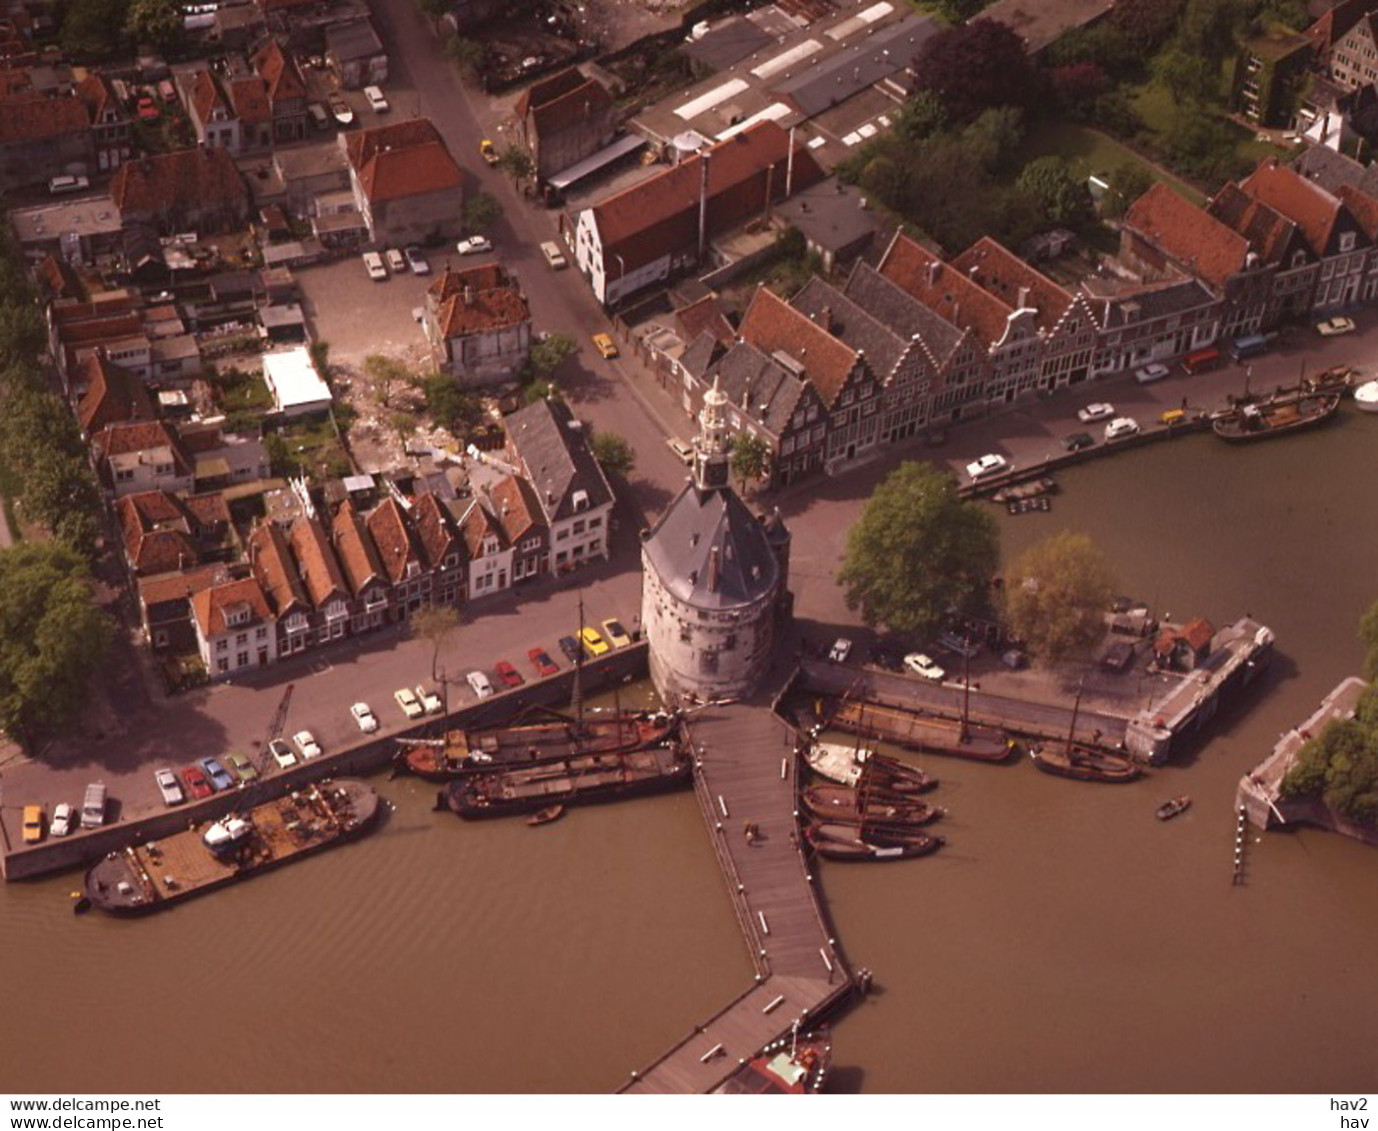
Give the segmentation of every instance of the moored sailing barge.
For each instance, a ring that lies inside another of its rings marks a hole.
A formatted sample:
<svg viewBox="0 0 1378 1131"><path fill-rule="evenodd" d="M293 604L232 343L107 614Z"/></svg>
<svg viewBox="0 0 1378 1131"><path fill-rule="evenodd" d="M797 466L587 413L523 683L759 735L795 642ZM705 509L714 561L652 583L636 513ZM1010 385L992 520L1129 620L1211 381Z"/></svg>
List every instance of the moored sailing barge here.
<svg viewBox="0 0 1378 1131"><path fill-rule="evenodd" d="M307 786L199 828L111 853L88 870L83 887L91 906L116 915L141 915L361 836L372 828L380 807L379 795L366 782L343 778Z"/></svg>
<svg viewBox="0 0 1378 1131"><path fill-rule="evenodd" d="M1006 732L999 728L969 723L896 707L848 700L841 703L828 725L867 739L892 742L906 749L922 752L989 762L1003 762L1018 752L1018 743Z"/></svg>
<svg viewBox="0 0 1378 1131"><path fill-rule="evenodd" d="M1030 748L1030 755L1036 767L1046 773L1078 780L1109 783L1121 783L1135 780L1143 774L1143 767L1126 757L1080 742L1059 741L1045 745L1035 745Z"/></svg>

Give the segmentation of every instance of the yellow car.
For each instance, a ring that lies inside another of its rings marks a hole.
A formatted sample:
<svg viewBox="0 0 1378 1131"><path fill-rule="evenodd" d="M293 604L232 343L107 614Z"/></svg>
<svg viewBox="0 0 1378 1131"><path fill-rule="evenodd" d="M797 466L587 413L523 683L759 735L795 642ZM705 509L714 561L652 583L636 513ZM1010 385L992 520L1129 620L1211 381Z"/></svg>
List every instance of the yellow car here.
<svg viewBox="0 0 1378 1131"><path fill-rule="evenodd" d="M608 359L619 357L619 349L611 337L605 333L597 333L592 335L592 341L601 356Z"/></svg>
<svg viewBox="0 0 1378 1131"><path fill-rule="evenodd" d="M43 807L39 805L27 805L23 807L22 822L22 838L25 843L37 843L43 838Z"/></svg>
<svg viewBox="0 0 1378 1131"><path fill-rule="evenodd" d="M590 656L596 657L608 652L610 647L597 630L590 626L581 629L580 635L583 646Z"/></svg>
<svg viewBox="0 0 1378 1131"><path fill-rule="evenodd" d="M482 159L490 166L496 165L499 161L500 157L493 143L490 139L484 139L480 141L479 148Z"/></svg>

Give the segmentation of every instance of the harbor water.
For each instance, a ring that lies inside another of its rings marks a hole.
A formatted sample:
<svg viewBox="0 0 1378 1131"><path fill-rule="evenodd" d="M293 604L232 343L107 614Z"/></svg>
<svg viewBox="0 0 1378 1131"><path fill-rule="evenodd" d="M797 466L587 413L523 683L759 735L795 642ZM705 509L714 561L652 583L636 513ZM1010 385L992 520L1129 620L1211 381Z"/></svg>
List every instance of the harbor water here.
<svg viewBox="0 0 1378 1131"><path fill-rule="evenodd" d="M1066 471L1050 514L1000 515L1007 554L1058 528L1086 531L1109 555L1123 590L1176 619L1202 614L1219 626L1247 612L1277 632L1277 657L1262 683L1189 758L1129 785L1101 786L1042 776L1026 763L998 766L933 759L947 845L933 858L882 866L821 865L828 906L852 962L873 969L878 989L835 1028L835 1086L870 1092L1362 1092L1378 1067L1378 987L1369 958L1378 929L1378 854L1320 830L1250 835L1244 885L1231 885L1235 781L1362 659L1356 621L1378 595L1378 422L1347 410L1330 428L1242 449L1196 435ZM508 820L470 824L431 810L435 787L413 780L375 781L393 806L377 833L362 841L141 921L70 914L74 875L0 888L0 940L9 1017L0 1088L28 1092L305 1091L452 1092L607 1092L747 985L751 971L697 806L689 792L578 811L545 828ZM1195 804L1173 822L1154 820L1157 804L1185 792Z"/></svg>

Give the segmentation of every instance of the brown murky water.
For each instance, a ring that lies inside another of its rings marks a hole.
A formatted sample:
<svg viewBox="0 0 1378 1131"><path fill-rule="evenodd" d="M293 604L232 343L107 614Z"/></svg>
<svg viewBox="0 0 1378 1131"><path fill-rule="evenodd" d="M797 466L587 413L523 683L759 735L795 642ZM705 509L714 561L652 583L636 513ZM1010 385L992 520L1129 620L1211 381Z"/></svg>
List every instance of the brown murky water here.
<svg viewBox="0 0 1378 1131"><path fill-rule="evenodd" d="M875 970L880 989L835 1029L838 1084L867 1091L1356 1092L1371 1086L1378 1066L1378 981L1370 972L1378 922L1378 852L1315 830L1269 835L1249 848L1247 886L1231 887L1234 782L1360 658L1355 622L1378 594L1378 421L1350 414L1325 431L1241 450L1198 436L1069 472L1051 514L1004 519L1009 552L1059 526L1088 531L1111 555L1126 591L1178 616L1200 613L1221 624L1247 611L1278 632L1278 659L1261 689L1192 760L1127 787L1100 787L1041 776L1026 765L995 767L935 760L949 844L937 857L885 867L824 866L824 883L841 938L853 960ZM72 876L0 889L0 954L4 954L7 1024L0 1087L25 1091L607 1091L744 986L750 971L693 797L687 794L580 812L541 830L506 821L470 825L430 811L433 786L379 781L395 808L381 832L362 842L141 922L71 916L65 900ZM1152 818L1159 801L1184 791L1196 799L1188 815L1166 824Z"/></svg>

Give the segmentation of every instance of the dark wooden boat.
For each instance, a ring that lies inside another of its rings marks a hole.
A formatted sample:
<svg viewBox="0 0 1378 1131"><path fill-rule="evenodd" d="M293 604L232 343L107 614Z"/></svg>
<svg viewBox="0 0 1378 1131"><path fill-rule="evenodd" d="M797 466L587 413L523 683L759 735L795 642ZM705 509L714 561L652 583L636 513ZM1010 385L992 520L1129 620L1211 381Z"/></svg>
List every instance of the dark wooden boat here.
<svg viewBox="0 0 1378 1131"><path fill-rule="evenodd" d="M938 779L920 768L886 755L874 754L864 766L859 788L870 789L886 789L899 793L925 792L938 787Z"/></svg>
<svg viewBox="0 0 1378 1131"><path fill-rule="evenodd" d="M532 814L527 820L528 825L536 826L551 823L561 818L566 812L565 805L557 803L546 807Z"/></svg>
<svg viewBox="0 0 1378 1131"><path fill-rule="evenodd" d="M842 703L829 721L830 726L870 739L891 742L904 748L922 752L989 762L1005 761L1018 753L1018 743L1006 732L999 728L973 724L962 725L962 721L895 707L848 700Z"/></svg>
<svg viewBox="0 0 1378 1131"><path fill-rule="evenodd" d="M446 782L480 770L545 763L585 754L631 751L663 745L674 740L680 721L679 715L662 711L615 711L602 715L577 718L546 710L545 718L498 727L448 731L444 739L407 741L403 750L406 770L428 781Z"/></svg>
<svg viewBox="0 0 1378 1131"><path fill-rule="evenodd" d="M866 793L860 790L834 785L816 785L805 788L801 796L804 807L813 815L822 819L847 824L860 824L872 822L916 826L930 823L943 814L939 807L918 799L890 793Z"/></svg>
<svg viewBox="0 0 1378 1131"><path fill-rule="evenodd" d="M1046 773L1078 780L1111 783L1129 782L1136 779L1144 773L1141 765L1125 757L1084 743L1060 741L1052 744L1036 745L1030 748L1030 755L1036 767Z"/></svg>
<svg viewBox="0 0 1378 1131"><path fill-rule="evenodd" d="M1186 811L1191 805L1191 798L1186 795L1180 795L1169 800L1160 805L1155 812L1156 818L1164 822Z"/></svg>
<svg viewBox="0 0 1378 1131"><path fill-rule="evenodd" d="M311 785L200 827L111 853L88 870L83 888L90 905L116 915L145 914L364 835L374 825L380 806L379 795L366 782L343 778Z"/></svg>
<svg viewBox="0 0 1378 1131"><path fill-rule="evenodd" d="M941 837L917 831L905 835L867 832L849 826L826 822L813 822L805 827L805 838L816 853L826 859L851 862L858 861L884 861L916 857L934 852L944 843Z"/></svg>
<svg viewBox="0 0 1378 1131"><path fill-rule="evenodd" d="M1241 404L1212 418L1212 428L1216 435L1229 442L1241 442L1267 438L1317 425L1335 416L1342 399L1342 390L1314 393L1305 393Z"/></svg>
<svg viewBox="0 0 1378 1131"><path fill-rule="evenodd" d="M1050 476L1041 476L1015 485L1002 487L991 496L993 502L998 503L1016 502L1038 498L1057 490L1057 482Z"/></svg>
<svg viewBox="0 0 1378 1131"><path fill-rule="evenodd" d="M830 1035L827 1027L807 1034L796 1033L772 1043L737 1069L714 1090L714 1094L813 1094L822 1090L831 1059Z"/></svg>
<svg viewBox="0 0 1378 1131"><path fill-rule="evenodd" d="M451 782L444 791L447 806L466 820L542 810L557 804L570 805L608 801L660 792L689 785L692 779L691 761L678 750L662 747L645 750L581 755L534 765L478 771Z"/></svg>

